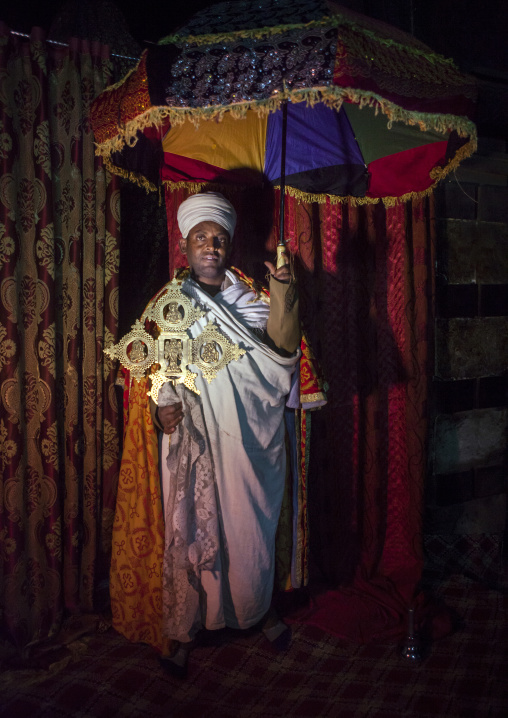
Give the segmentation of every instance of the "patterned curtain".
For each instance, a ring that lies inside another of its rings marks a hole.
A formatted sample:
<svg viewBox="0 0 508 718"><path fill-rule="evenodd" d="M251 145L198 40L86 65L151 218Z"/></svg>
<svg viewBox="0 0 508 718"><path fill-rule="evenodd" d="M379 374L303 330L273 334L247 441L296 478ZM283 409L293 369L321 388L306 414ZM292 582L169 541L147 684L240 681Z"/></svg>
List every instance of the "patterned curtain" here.
<svg viewBox="0 0 508 718"><path fill-rule="evenodd" d="M0 458L1 462L0 549L1 622L4 635L21 646L56 634L65 615L93 611L98 587L107 579L119 453L119 426L114 385L114 369L101 350L117 337L119 244L119 192L116 179L112 179L94 154L94 141L88 118L91 101L110 83L111 66L104 46L74 39L68 47L48 44L41 30L33 30L29 41L13 35L0 24L0 157L2 169L0 179Z"/></svg>

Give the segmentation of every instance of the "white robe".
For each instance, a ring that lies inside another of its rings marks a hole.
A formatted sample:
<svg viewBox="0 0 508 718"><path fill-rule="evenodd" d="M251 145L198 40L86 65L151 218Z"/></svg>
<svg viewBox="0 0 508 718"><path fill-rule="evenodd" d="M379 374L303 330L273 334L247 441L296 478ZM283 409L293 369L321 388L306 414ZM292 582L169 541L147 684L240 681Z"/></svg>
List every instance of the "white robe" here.
<svg viewBox="0 0 508 718"><path fill-rule="evenodd" d="M211 630L224 627L247 628L259 622L270 607L274 582L275 537L283 495L286 467L284 408L298 354L284 359L261 341L249 328L265 329L270 307L260 299L255 300L255 292L228 270L227 277L232 284L212 298L191 279L185 280L181 289L209 312L199 321L202 327L212 318L231 341L248 350L240 359L232 361L209 383L199 374L195 384L201 393L197 400L191 397L196 423L200 424L200 405L209 448L217 508L218 549L212 563L204 560L194 573L181 569L173 591L163 593L166 634L171 638L189 641L201 625ZM169 501L172 477L168 468L168 436L164 435L162 454L162 477L166 516L166 553L171 548L181 516L168 515L175 503ZM171 451L177 451L177 442L182 439L186 418L180 430L171 437ZM168 604L188 601L187 618L182 618L186 611ZM164 404L164 392L161 388L159 403ZM180 384L178 394L189 392Z"/></svg>

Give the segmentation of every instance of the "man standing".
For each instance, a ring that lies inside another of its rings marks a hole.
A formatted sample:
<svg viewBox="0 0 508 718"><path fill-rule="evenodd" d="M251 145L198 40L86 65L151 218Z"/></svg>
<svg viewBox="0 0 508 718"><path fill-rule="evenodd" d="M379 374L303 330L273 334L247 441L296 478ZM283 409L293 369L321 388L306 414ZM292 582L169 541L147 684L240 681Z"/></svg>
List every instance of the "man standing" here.
<svg viewBox="0 0 508 718"><path fill-rule="evenodd" d="M275 536L281 507L286 471L284 408L296 362L300 338L297 302L288 264L276 269L269 261L271 304L228 266L236 220L235 209L221 194L212 192L190 196L179 208L180 248L187 259L190 272L181 285L181 292L206 314L189 330L197 338L208 321L213 321L220 331L245 352L222 368L210 383L199 372L195 381L199 396L182 385L163 384L158 394L155 422L164 433L161 454L165 538L162 579L163 631L172 649L163 658L163 665L173 674L184 675L190 646L199 629L248 628L265 619L276 637L280 629L270 614L274 578Z"/></svg>

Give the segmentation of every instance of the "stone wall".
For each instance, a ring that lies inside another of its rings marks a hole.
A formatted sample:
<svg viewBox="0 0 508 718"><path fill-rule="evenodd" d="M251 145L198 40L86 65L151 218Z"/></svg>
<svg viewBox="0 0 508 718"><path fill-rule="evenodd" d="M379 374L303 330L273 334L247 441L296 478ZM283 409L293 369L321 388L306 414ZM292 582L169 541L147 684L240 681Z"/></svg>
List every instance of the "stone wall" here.
<svg viewBox="0 0 508 718"><path fill-rule="evenodd" d="M492 582L499 582L503 575L503 549L507 532L507 515L508 359L508 157L506 144L503 140L480 141L478 153L463 164L453 176L436 189L436 257L435 373L431 395L432 416L430 444L429 478L426 495L425 542L429 564L447 571L460 570Z"/></svg>

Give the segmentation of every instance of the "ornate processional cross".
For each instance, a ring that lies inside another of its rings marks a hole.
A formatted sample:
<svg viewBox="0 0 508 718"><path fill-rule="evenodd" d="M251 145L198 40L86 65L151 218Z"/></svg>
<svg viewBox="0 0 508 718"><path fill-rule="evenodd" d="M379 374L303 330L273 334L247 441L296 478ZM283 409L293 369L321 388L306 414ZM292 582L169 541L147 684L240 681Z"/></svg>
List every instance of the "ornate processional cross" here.
<svg viewBox="0 0 508 718"><path fill-rule="evenodd" d="M181 291L181 283L174 278L142 315L141 320L137 320L129 332L115 345L111 345L103 351L110 357L117 360L139 381L148 371L152 386L148 394L157 404L160 387L167 382L182 383L195 393L200 394L195 383L197 374L190 371L189 365L195 366L209 383L213 380L219 371L233 360L237 360L247 351L235 344L219 328L214 321L209 321L199 334L193 339L188 330L204 316L205 312L199 306L194 306L191 299ZM157 337L153 338L145 328L146 321L155 324Z"/></svg>

